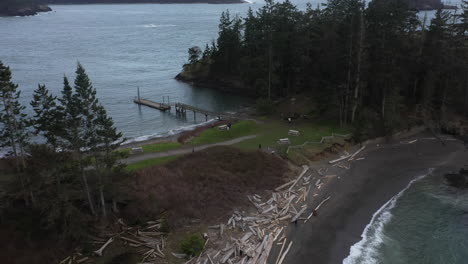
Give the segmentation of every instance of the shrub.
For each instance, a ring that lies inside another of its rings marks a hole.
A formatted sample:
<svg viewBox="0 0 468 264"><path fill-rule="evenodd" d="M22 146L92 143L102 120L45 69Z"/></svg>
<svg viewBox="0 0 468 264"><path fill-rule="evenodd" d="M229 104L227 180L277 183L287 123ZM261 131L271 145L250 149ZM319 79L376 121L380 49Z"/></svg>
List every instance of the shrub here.
<svg viewBox="0 0 468 264"><path fill-rule="evenodd" d="M268 99L261 98L256 101L256 110L258 114L263 115L268 115L273 113L274 111L274 106L273 102L269 99Z"/></svg>
<svg viewBox="0 0 468 264"><path fill-rule="evenodd" d="M118 255L112 258L107 264L138 264L140 259L139 256L134 253L128 252L126 252Z"/></svg>
<svg viewBox="0 0 468 264"><path fill-rule="evenodd" d="M204 243L205 243L203 238L199 235L191 235L182 241L181 246L181 251L191 257L196 256L201 253L202 249L203 251Z"/></svg>
<svg viewBox="0 0 468 264"><path fill-rule="evenodd" d="M161 223L159 230L160 231L166 233L168 233L170 230L169 224L167 218L165 217L163 217Z"/></svg>

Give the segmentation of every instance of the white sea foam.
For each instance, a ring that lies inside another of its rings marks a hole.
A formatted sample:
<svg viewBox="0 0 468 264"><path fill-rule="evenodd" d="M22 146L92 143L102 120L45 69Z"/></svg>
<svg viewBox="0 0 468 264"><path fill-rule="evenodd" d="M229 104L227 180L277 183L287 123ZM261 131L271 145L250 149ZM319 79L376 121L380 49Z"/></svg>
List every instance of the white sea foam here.
<svg viewBox="0 0 468 264"><path fill-rule="evenodd" d="M394 196L381 207L378 211L374 213L370 223L365 228L361 236L363 238L350 248L350 254L343 260L343 264L371 264L380 263L378 249L386 239L383 231L385 226L392 218L391 209L395 207L398 199L403 195L405 191L409 189L413 183L422 179L431 173L434 170L430 168L427 174L419 176L411 181L404 189Z"/></svg>
<svg viewBox="0 0 468 264"><path fill-rule="evenodd" d="M198 127L206 125L216 121L216 119L210 119L210 120L200 123L184 126L179 127L175 128L163 133L158 133L136 137L129 139L123 144L127 144L135 142L139 142L151 139L155 139L171 135L175 135L183 132L193 130Z"/></svg>
<svg viewBox="0 0 468 264"><path fill-rule="evenodd" d="M144 24L146 25L141 25L141 27L148 28L156 28L171 27L176 27L176 25L170 24Z"/></svg>
<svg viewBox="0 0 468 264"><path fill-rule="evenodd" d="M187 131L193 130L198 127L206 125L216 121L216 119L210 119L210 120L200 123L184 126L178 127L162 133L158 133L140 136L128 139L128 140L123 143L123 145L131 143L144 141L147 140L161 138L167 136L174 135ZM10 149L6 148L1 148L0 151L0 158L2 158L6 156L10 151Z"/></svg>

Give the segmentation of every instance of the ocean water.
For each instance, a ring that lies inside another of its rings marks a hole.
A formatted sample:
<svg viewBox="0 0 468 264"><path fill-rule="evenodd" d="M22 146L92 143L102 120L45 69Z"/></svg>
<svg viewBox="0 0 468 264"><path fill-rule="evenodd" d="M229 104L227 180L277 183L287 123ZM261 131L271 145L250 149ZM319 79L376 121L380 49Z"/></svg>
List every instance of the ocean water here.
<svg viewBox="0 0 468 264"><path fill-rule="evenodd" d="M13 81L17 83L22 91L22 103L28 106L28 113L33 112L29 105L33 91L39 83L44 84L56 95L61 91L64 74L72 81L78 60L85 67L97 91L98 97L113 118L119 130L129 139L140 140L165 135L192 127L196 124L206 121L204 116L197 116L195 121L192 115L188 115L186 120L177 119L174 113L163 113L150 108L137 106L132 100L136 96L138 86L143 98L159 101L168 96L170 101L191 104L208 110L234 112L252 104L252 100L201 88L194 88L188 84L176 81L174 77L180 72L188 57L187 50L194 45L203 47L217 37L220 14L229 9L232 15L245 15L249 7L255 10L263 5L263 1L256 0L249 4L131 4L105 5L61 5L51 6L54 11L30 17L0 17L0 60L11 67L13 75ZM298 7L305 8L306 0L294 0Z"/></svg>
<svg viewBox="0 0 468 264"><path fill-rule="evenodd" d="M408 263L417 264L468 264L468 192L445 185L443 178L439 175L434 175L430 171L428 174L419 176L404 189L385 204L375 213L371 221L367 226L362 235L362 240L351 247L350 254L342 263L346 264L404 264Z"/></svg>
<svg viewBox="0 0 468 264"><path fill-rule="evenodd" d="M208 110L217 111L236 112L251 104L252 100L201 88L195 88L185 83L173 80L187 61L187 48L197 45L203 47L217 37L220 13L228 9L234 15L244 16L249 8L256 10L264 4L263 0L254 0L247 4L130 4L108 5L60 5L52 6L53 12L45 13L30 17L0 17L0 60L12 69L14 82L18 83L22 93L21 102L28 107L27 111L31 114L32 110L28 103L32 100L32 93L39 83L44 84L56 95L61 91L64 74L73 82L75 66L78 61L84 65L97 91L98 97L113 118L118 129L132 141L158 137L185 130L206 121L204 116L197 116L195 120L189 114L187 120L176 119L174 112L164 113L145 107L139 107L131 101L136 95L138 86L143 98L159 101L168 96L170 101L191 104ZM307 3L317 6L326 0L291 0L300 9L305 9Z"/></svg>

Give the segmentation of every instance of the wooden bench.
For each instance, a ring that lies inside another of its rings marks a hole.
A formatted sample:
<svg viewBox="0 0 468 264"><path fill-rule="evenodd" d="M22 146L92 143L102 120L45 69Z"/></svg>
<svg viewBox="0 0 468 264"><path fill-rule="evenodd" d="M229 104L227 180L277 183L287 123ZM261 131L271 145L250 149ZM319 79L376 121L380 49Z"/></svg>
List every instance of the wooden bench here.
<svg viewBox="0 0 468 264"><path fill-rule="evenodd" d="M289 130L288 133L288 135L297 136L301 135L300 134L300 132L296 130Z"/></svg>
<svg viewBox="0 0 468 264"><path fill-rule="evenodd" d="M135 148L131 148L131 152L132 154L143 153L143 148L141 147L133 147Z"/></svg>
<svg viewBox="0 0 468 264"><path fill-rule="evenodd" d="M290 138L281 138L283 139L279 139L278 142L280 144L290 144L291 143L289 139Z"/></svg>

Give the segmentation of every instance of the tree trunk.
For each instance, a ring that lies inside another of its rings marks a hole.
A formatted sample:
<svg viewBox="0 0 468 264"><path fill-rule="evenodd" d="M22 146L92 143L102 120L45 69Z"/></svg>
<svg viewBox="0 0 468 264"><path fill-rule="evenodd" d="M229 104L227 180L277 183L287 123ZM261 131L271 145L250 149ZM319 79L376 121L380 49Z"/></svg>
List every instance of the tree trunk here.
<svg viewBox="0 0 468 264"><path fill-rule="evenodd" d="M466 117L468 113L468 71L466 76L465 83L465 92L464 109L464 113Z"/></svg>
<svg viewBox="0 0 468 264"><path fill-rule="evenodd" d="M422 55L425 38L425 33L427 17L427 11L424 16L421 31L421 39L420 43L417 57L417 61L419 62ZM417 88L419 84L419 77L417 76L416 75L415 80L413 86L413 98L416 98L417 92Z"/></svg>
<svg viewBox="0 0 468 264"><path fill-rule="evenodd" d="M364 38L365 30L364 23L363 12L361 9L360 20L360 35L358 51L357 58L356 83L354 91L354 100L352 109L351 122L353 123L355 119L356 112L358 105L359 91L361 83L361 68L363 52Z"/></svg>
<svg viewBox="0 0 468 264"><path fill-rule="evenodd" d="M349 94L351 83L351 77L352 59L354 35L353 28L354 15L351 19L350 28L350 39L349 43L348 62L347 81L344 100L344 116L343 118L345 126L347 124L348 114L348 108Z"/></svg>
<svg viewBox="0 0 468 264"><path fill-rule="evenodd" d="M383 119L384 117L385 119L385 112L386 96L386 89L384 89L382 97L381 113Z"/></svg>
<svg viewBox="0 0 468 264"><path fill-rule="evenodd" d="M115 213L119 213L119 212L116 200L114 199L112 199L113 212Z"/></svg>
<svg viewBox="0 0 468 264"><path fill-rule="evenodd" d="M108 218L107 217L106 205L104 195L103 188L102 184L101 184L99 192L100 192L100 196L101 204L102 214L104 218Z"/></svg>
<svg viewBox="0 0 468 264"><path fill-rule="evenodd" d="M88 202L90 209L91 213L95 216L96 214L94 206L93 201L88 183L86 173L85 175L84 169L80 163L81 170L81 174L85 190L87 196Z"/></svg>

